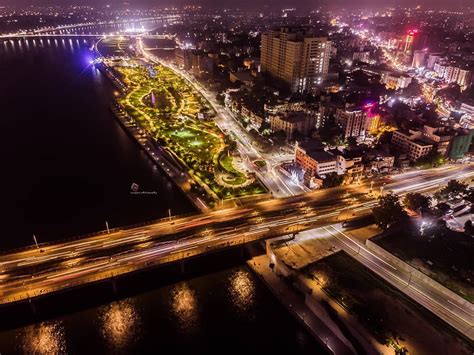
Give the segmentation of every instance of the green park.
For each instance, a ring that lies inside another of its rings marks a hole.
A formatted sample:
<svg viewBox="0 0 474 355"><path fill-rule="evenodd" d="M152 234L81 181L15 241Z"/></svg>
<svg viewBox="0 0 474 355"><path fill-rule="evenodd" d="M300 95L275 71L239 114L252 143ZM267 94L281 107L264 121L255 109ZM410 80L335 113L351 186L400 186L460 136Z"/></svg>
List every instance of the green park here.
<svg viewBox="0 0 474 355"><path fill-rule="evenodd" d="M239 167L241 159L236 150L236 143L229 137L225 136L212 119L215 114L208 102L180 77L171 70L163 66L140 63L126 66L121 65L113 67L129 90L118 100L125 110L141 127L151 137L172 154L186 167L196 183L203 187L214 200L241 197L264 193L264 189L253 174L249 174Z"/></svg>

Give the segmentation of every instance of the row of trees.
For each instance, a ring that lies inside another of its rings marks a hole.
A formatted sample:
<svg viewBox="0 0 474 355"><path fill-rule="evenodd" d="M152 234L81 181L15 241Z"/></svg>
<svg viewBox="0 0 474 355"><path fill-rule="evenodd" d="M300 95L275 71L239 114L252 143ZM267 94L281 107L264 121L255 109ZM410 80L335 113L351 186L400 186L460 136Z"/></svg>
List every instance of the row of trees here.
<svg viewBox="0 0 474 355"><path fill-rule="evenodd" d="M445 201L458 198L462 198L466 199L471 202L474 202L474 196L473 192L469 189L467 184L460 182L456 180L450 180L446 186L438 191L434 194L434 198L439 201Z"/></svg>
<svg viewBox="0 0 474 355"><path fill-rule="evenodd" d="M373 214L376 224L381 228L385 230L390 227L396 224L402 223L407 220L408 216L405 209L407 209L418 212L431 209L433 200L430 196L423 195L419 193L410 193L406 194L401 203L399 196L393 193L389 193L379 199L379 205L373 208ZM434 194L434 197L438 202L453 199L462 198L474 204L474 192L470 190L467 184L454 180L450 180L446 186ZM469 219L465 226L465 232L469 235L474 235L474 227ZM441 203L436 207L439 207L447 204Z"/></svg>
<svg viewBox="0 0 474 355"><path fill-rule="evenodd" d="M408 217L406 212L400 202L399 196L393 193L389 193L384 196L380 197L378 206L374 207L372 211L376 224L381 228L385 230L394 225L404 221Z"/></svg>

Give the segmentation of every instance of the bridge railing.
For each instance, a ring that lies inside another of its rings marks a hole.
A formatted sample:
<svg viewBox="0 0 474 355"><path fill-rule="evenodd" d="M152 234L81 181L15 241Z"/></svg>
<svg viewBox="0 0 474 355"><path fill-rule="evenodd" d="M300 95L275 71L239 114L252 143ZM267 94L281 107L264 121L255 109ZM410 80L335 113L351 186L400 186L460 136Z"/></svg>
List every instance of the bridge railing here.
<svg viewBox="0 0 474 355"><path fill-rule="evenodd" d="M174 215L170 217L164 217L157 219L131 224L113 228L109 228L109 230L101 230L84 234L63 238L53 241L38 243L40 249L51 245L60 244L74 241L76 240L89 238L104 235L110 234L121 231L129 230L144 226L168 222L178 220L178 219L202 215L199 213L191 212L187 213L178 215ZM8 254L36 249L36 245L29 245L22 247L14 248L0 251L0 256Z"/></svg>
<svg viewBox="0 0 474 355"><path fill-rule="evenodd" d="M63 284L59 286L50 287L46 287L42 289L27 291L11 296L4 296L0 295L0 305L5 305L47 295L53 293L98 282L131 273L141 271L147 268L163 265L190 258L207 253L244 244L266 238L271 236L271 230L264 231L260 234L251 235L240 235L230 240L222 240L213 245L208 245L196 246L195 248L164 255L152 260L146 260L138 263L119 265L113 270L102 272L92 275L81 280L69 282Z"/></svg>

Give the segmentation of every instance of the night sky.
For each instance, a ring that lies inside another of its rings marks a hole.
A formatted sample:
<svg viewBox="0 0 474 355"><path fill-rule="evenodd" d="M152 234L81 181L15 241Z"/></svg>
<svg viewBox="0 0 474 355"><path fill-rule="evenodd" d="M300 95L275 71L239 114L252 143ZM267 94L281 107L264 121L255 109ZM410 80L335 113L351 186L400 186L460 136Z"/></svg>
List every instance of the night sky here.
<svg viewBox="0 0 474 355"><path fill-rule="evenodd" d="M244 8L261 8L266 5L274 8L277 6L300 7L315 7L321 4L335 6L350 6L354 7L369 6L405 5L412 6L419 4L427 8L442 8L451 7L474 6L474 0L450 0L449 2L445 0L386 0L297 0L215 0L131 0L127 1L119 0L0 0L0 5L12 5L16 6L33 5L58 5L85 4L99 6L102 4L111 4L111 5L128 3L132 7L158 7L168 5L199 4L211 7L220 8L226 7L233 8L238 6Z"/></svg>

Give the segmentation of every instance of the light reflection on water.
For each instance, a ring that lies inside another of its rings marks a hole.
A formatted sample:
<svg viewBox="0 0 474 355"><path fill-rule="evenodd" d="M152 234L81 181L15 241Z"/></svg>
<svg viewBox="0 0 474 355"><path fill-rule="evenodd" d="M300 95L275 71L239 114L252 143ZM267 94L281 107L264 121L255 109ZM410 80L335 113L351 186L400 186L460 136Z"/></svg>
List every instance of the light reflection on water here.
<svg viewBox="0 0 474 355"><path fill-rule="evenodd" d="M229 290L231 298L233 305L239 309L240 311L247 312L251 309L254 304L255 300L255 285L248 272L242 269L238 269L233 272L229 277L230 285Z"/></svg>
<svg viewBox="0 0 474 355"><path fill-rule="evenodd" d="M26 327L19 335L18 343L19 343L21 351L26 354L46 354L50 355L57 354L66 354L66 349L65 334L63 326L60 321L51 321L47 322L44 322Z"/></svg>
<svg viewBox="0 0 474 355"><path fill-rule="evenodd" d="M162 353L171 348L175 354L245 353L250 349L266 349L262 353L307 354L322 354L323 352L307 333L285 310L271 295L254 275L245 267L235 267L230 269L169 285L142 295L66 315L57 320L0 332L0 351L1 355L22 353L27 354L135 354ZM224 343L232 348L228 349L221 347Z"/></svg>
<svg viewBox="0 0 474 355"><path fill-rule="evenodd" d="M171 291L171 310L173 315L178 319L180 327L186 329L192 328L198 325L199 317L197 300L196 293L193 289L191 289L188 283L181 283L173 287Z"/></svg>
<svg viewBox="0 0 474 355"><path fill-rule="evenodd" d="M129 301L125 300L123 301L115 302L105 306L100 316L101 326L101 334L111 348L118 350L124 349L128 345L135 339L135 335L139 333L138 329L140 325L140 318L134 305Z"/></svg>

